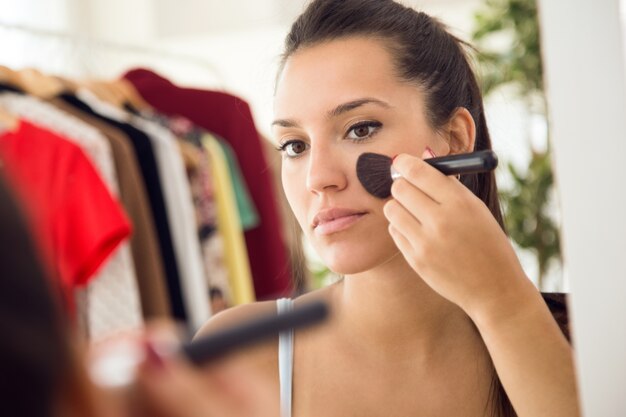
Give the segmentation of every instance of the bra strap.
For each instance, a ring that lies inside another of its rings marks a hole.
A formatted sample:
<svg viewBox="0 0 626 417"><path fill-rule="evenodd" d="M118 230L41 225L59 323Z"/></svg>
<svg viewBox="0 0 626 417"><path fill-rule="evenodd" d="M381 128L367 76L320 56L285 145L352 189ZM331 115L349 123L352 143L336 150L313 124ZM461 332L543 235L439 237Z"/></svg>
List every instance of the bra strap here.
<svg viewBox="0 0 626 417"><path fill-rule="evenodd" d="M279 333L279 373L280 393L281 417L291 417L292 405L292 390L293 368L293 349L294 329L287 330ZM281 313L291 311L293 307L293 300L287 298L277 299L277 314Z"/></svg>

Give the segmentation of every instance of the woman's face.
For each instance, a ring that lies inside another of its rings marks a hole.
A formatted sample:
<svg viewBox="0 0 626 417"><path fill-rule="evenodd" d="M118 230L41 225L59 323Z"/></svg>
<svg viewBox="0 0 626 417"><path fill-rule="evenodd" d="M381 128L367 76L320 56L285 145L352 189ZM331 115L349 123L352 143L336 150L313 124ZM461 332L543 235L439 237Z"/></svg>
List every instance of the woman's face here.
<svg viewBox="0 0 626 417"><path fill-rule="evenodd" d="M371 269L393 257L398 251L387 231L388 223L382 212L384 201L369 195L356 178L356 164L358 156L365 152L374 152L391 156L403 153L421 156L427 145L437 153L448 145L430 128L426 120L423 96L416 86L400 81L394 74L391 56L379 40L358 37L332 41L299 50L288 59L278 82L275 99L275 120L273 124L273 136L283 149L282 182L288 200L302 229L323 260L331 270L341 274L354 274Z"/></svg>

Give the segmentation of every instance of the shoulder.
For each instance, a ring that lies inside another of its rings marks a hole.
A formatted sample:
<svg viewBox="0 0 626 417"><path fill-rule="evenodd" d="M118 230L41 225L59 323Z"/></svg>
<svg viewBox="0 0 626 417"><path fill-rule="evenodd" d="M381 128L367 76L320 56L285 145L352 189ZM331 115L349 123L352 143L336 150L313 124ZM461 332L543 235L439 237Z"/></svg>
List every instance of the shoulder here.
<svg viewBox="0 0 626 417"><path fill-rule="evenodd" d="M277 312L277 300L271 300L240 305L223 311L214 316L200 328L196 334L196 338L239 323L262 315L271 314ZM295 306L315 300L322 300L329 301L332 296L333 285L325 288L310 292L293 299Z"/></svg>
<svg viewBox="0 0 626 417"><path fill-rule="evenodd" d="M264 301L240 305L227 309L215 315L200 328L194 338L200 337L231 326L259 316L259 315L270 314L277 311L276 301Z"/></svg>
<svg viewBox="0 0 626 417"><path fill-rule="evenodd" d="M201 327L196 334L195 338L201 337L259 316L276 313L277 309L277 305L276 301L263 301L237 306L223 311L217 314ZM277 373L278 369L278 336L271 338L266 341L239 350L228 356L225 360L246 366L250 366L261 369L265 372ZM328 299L329 295L329 289L325 288L301 296L293 300L296 306L313 300ZM306 329L298 331L299 337L309 334L312 330Z"/></svg>
<svg viewBox="0 0 626 417"><path fill-rule="evenodd" d="M214 316L199 329L194 338L195 339L238 324L256 317L276 312L276 301L265 301L246 304L230 308L219 313ZM263 373L272 373L277 370L278 340L278 336L250 346L242 348L230 354L223 359L223 363L228 363L236 365L240 365L247 368L253 368Z"/></svg>

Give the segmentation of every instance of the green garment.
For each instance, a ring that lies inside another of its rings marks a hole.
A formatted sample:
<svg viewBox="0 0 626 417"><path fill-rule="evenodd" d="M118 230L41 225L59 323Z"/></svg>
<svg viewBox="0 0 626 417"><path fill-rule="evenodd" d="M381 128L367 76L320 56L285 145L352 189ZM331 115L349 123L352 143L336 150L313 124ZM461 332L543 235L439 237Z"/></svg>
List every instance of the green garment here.
<svg viewBox="0 0 626 417"><path fill-rule="evenodd" d="M230 145L220 138L218 138L218 142L222 149L225 155L232 184L235 194L236 203L239 213L241 226L244 231L252 229L258 225L260 221L258 213L250 195L246 184L244 180L235 155L234 151Z"/></svg>

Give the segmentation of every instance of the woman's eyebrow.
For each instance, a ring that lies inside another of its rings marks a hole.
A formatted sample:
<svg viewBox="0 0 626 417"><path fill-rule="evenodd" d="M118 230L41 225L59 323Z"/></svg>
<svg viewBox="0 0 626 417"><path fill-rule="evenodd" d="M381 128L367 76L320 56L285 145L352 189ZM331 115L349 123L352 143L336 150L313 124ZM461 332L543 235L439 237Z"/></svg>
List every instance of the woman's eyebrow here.
<svg viewBox="0 0 626 417"><path fill-rule="evenodd" d="M278 119L274 121L273 121L271 125L272 127L276 125L287 128L294 127L295 127L299 128L300 126L298 122L292 119Z"/></svg>
<svg viewBox="0 0 626 417"><path fill-rule="evenodd" d="M391 108L392 106L387 103L379 99L366 97L359 99L350 101L346 103L341 104L332 110L328 112L327 117L330 118L336 117L344 113L352 110L366 104L375 104L385 108Z"/></svg>
<svg viewBox="0 0 626 417"><path fill-rule="evenodd" d="M384 101L374 98L365 97L367 98L356 99L339 105L327 113L327 118L333 118L357 108L366 104L375 104L387 109L392 107L391 105ZM272 122L271 126L277 125L283 127L288 128L295 127L299 129L300 125L295 119L278 119Z"/></svg>

